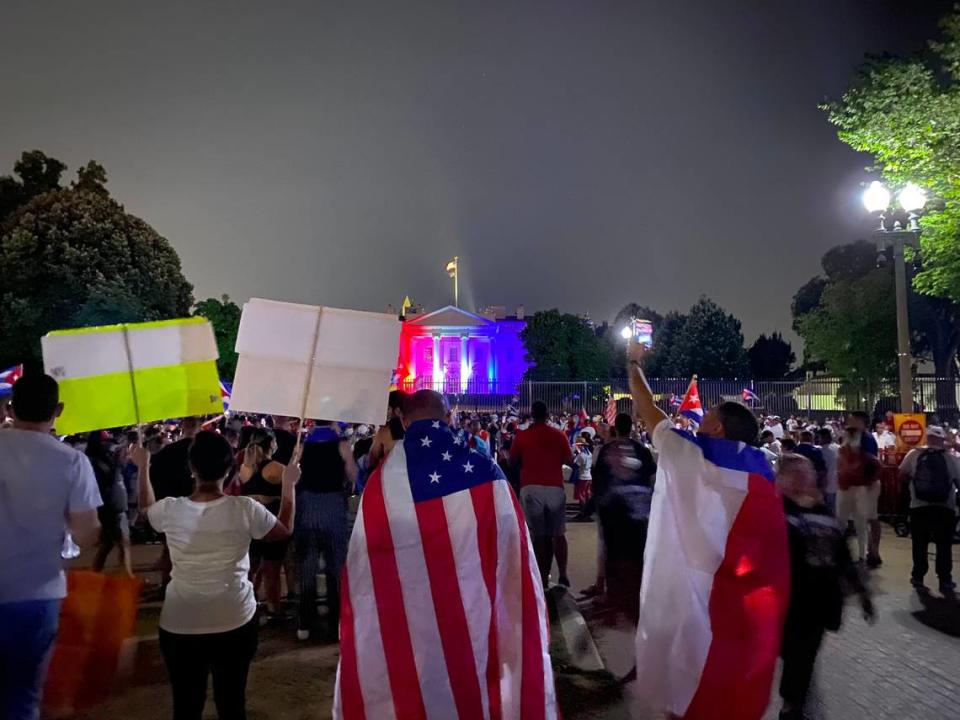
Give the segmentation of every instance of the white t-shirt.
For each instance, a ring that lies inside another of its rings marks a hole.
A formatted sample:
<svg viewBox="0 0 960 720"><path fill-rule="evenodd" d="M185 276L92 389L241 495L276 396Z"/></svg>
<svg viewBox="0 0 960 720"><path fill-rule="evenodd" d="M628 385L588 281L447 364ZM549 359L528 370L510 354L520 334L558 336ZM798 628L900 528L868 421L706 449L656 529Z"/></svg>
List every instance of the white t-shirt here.
<svg viewBox="0 0 960 720"><path fill-rule="evenodd" d="M783 438L785 434L783 426L781 423L778 422L769 426L767 429L771 430L776 440L784 439Z"/></svg>
<svg viewBox="0 0 960 720"><path fill-rule="evenodd" d="M838 493L838 454L840 446L836 443L831 443L828 445L819 446L823 455L827 470L827 477L825 491L827 493Z"/></svg>
<svg viewBox="0 0 960 720"><path fill-rule="evenodd" d="M150 524L159 532L165 533L173 567L171 581L167 589L160 619L160 627L168 632L182 634L210 634L230 631L245 625L254 617L257 605L253 587L248 577L250 566L248 551L251 539L262 539L278 521L263 505L248 497L226 496L210 502L199 503L184 497L163 499L149 508L147 513Z"/></svg>
<svg viewBox="0 0 960 720"><path fill-rule="evenodd" d="M65 598L67 591L61 555L66 531L65 513L93 510L102 504L91 464L85 455L45 433L10 428L0 430L0 603L37 600L53 600Z"/></svg>
<svg viewBox="0 0 960 720"><path fill-rule="evenodd" d="M877 442L878 449L883 449L896 446L897 442L896 435L888 430L886 430L881 433L874 433L874 436Z"/></svg>

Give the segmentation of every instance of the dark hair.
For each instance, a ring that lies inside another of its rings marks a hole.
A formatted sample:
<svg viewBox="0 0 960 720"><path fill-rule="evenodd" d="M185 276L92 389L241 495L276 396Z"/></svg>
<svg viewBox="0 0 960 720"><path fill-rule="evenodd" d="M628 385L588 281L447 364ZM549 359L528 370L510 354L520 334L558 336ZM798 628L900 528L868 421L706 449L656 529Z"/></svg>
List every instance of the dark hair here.
<svg viewBox="0 0 960 720"><path fill-rule="evenodd" d="M796 448L797 443L794 439L789 437L786 437L781 440L781 444L782 452L787 453L792 453Z"/></svg>
<svg viewBox="0 0 960 720"><path fill-rule="evenodd" d="M865 424L868 428L870 424L870 417L868 413L864 411L857 410L849 413L850 417L859 419Z"/></svg>
<svg viewBox="0 0 960 720"><path fill-rule="evenodd" d="M717 412L724 430L724 435L726 439L745 443L752 446L757 445L759 433L759 426L755 416L748 408L738 402L728 401L722 403L716 407Z"/></svg>
<svg viewBox="0 0 960 720"><path fill-rule="evenodd" d="M806 430L801 431L799 436L802 443L812 443L814 439L814 435L812 431Z"/></svg>
<svg viewBox="0 0 960 720"><path fill-rule="evenodd" d="M816 437L819 442L824 442L829 443L833 441L833 432L828 428L824 427L817 430Z"/></svg>
<svg viewBox="0 0 960 720"><path fill-rule="evenodd" d="M391 410L398 409L402 409L407 393L400 390L394 390L389 393L388 402L388 408Z"/></svg>
<svg viewBox="0 0 960 720"><path fill-rule="evenodd" d="M618 413L615 419L614 425L618 437L629 438L633 425L632 417L626 413Z"/></svg>
<svg viewBox="0 0 960 720"><path fill-rule="evenodd" d="M238 446L238 449L243 450L249 445L250 439L253 433L256 428L252 425L243 425L240 430Z"/></svg>
<svg viewBox="0 0 960 720"><path fill-rule="evenodd" d="M54 418L59 401L59 388L56 380L48 375L42 374L24 375L13 385L12 398L13 410L17 419L26 422L48 422Z"/></svg>
<svg viewBox="0 0 960 720"><path fill-rule="evenodd" d="M546 404L542 401L534 401L531 407L531 412L533 420L538 423L546 421L549 413Z"/></svg>
<svg viewBox="0 0 960 720"><path fill-rule="evenodd" d="M761 442L765 440L768 437L773 437L773 432L770 430L763 430L760 434L759 438Z"/></svg>
<svg viewBox="0 0 960 720"><path fill-rule="evenodd" d="M223 479L233 467L233 452L227 440L217 433L210 431L199 431L195 437L189 448L189 463L192 470L200 482L213 483Z"/></svg>

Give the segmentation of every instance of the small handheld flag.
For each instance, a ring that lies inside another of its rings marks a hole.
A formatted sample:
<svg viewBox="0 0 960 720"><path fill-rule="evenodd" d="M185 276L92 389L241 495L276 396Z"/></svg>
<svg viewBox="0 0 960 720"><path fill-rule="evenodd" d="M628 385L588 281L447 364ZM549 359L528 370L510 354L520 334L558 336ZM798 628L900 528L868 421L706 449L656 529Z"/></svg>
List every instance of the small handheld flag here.
<svg viewBox="0 0 960 720"><path fill-rule="evenodd" d="M612 397L608 399L604 415L604 419L608 425L613 425L617 415L617 409L616 400Z"/></svg>
<svg viewBox="0 0 960 720"><path fill-rule="evenodd" d="M679 413L699 424L702 422L704 414L698 390L697 380L697 376L694 375L679 408Z"/></svg>
<svg viewBox="0 0 960 720"><path fill-rule="evenodd" d="M742 398L745 403L751 403L753 402L760 403L760 398L750 389L744 388L742 392Z"/></svg>
<svg viewBox="0 0 960 720"><path fill-rule="evenodd" d="M0 372L0 398L11 393L13 385L23 376L23 365L18 365Z"/></svg>

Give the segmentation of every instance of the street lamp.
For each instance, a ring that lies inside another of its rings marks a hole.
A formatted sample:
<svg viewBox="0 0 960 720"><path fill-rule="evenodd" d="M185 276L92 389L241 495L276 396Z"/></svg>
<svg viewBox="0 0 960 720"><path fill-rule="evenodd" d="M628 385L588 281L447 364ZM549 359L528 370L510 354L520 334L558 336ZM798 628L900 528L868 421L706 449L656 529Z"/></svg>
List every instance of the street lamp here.
<svg viewBox="0 0 960 720"><path fill-rule="evenodd" d="M630 340L633 335L633 330L628 326L624 326L620 332L621 337L625 340Z"/></svg>
<svg viewBox="0 0 960 720"><path fill-rule="evenodd" d="M908 215L908 226L905 230L898 220L888 229L885 214L890 205L891 193L878 181L872 181L863 194L863 203L869 213L879 213L879 226L874 233L879 253L884 253L889 246L893 248L897 321L899 390L901 412L912 412L914 407L911 359L909 341L909 326L906 279L906 267L904 253L905 246L917 247L920 233L918 214L926 204L926 193L912 182L905 185L897 195L898 204Z"/></svg>

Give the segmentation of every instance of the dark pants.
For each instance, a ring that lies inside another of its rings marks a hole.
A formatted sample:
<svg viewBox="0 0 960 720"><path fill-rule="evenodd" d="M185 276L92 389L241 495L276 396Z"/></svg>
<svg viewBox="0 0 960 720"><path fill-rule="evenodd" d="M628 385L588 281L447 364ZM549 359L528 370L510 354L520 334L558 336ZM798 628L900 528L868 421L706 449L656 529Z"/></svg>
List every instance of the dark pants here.
<svg viewBox="0 0 960 720"><path fill-rule="evenodd" d="M824 635L824 627L811 624L795 624L788 622L785 629L781 653L783 664L780 688L780 695L784 702L797 710L802 710L805 704L812 678L817 655Z"/></svg>
<svg viewBox="0 0 960 720"><path fill-rule="evenodd" d="M636 624L639 613L639 595L643 571L643 561L649 520L631 517L631 509L625 499L611 493L598 503L598 514L601 525L606 554L605 573L608 602Z"/></svg>
<svg viewBox="0 0 960 720"><path fill-rule="evenodd" d="M294 541L299 573L299 610L298 627L309 631L316 619L317 601L317 578L320 556L323 555L326 586L326 595L331 627L336 629L339 619L339 575L345 562L349 537L349 530L346 498L343 493L317 493L302 491L298 494Z"/></svg>
<svg viewBox="0 0 960 720"><path fill-rule="evenodd" d="M173 701L173 720L200 720L206 700L208 674L212 674L214 700L220 720L246 720L245 694L249 667L256 652L258 641L258 622L255 618L244 626L228 632L213 634L178 634L159 629L160 646L172 687Z"/></svg>
<svg viewBox="0 0 960 720"><path fill-rule="evenodd" d="M0 711L4 720L36 720L39 716L39 704L58 628L60 600L38 600L0 604Z"/></svg>
<svg viewBox="0 0 960 720"><path fill-rule="evenodd" d="M935 544L936 552L935 570L941 584L952 582L952 546L954 527L956 519L954 510L941 506L926 506L910 510L913 563L912 580L921 583L929 570L928 555L928 547L931 541Z"/></svg>

